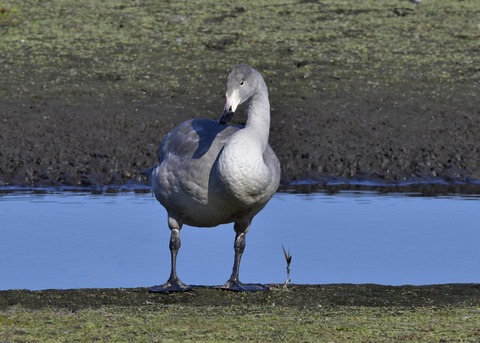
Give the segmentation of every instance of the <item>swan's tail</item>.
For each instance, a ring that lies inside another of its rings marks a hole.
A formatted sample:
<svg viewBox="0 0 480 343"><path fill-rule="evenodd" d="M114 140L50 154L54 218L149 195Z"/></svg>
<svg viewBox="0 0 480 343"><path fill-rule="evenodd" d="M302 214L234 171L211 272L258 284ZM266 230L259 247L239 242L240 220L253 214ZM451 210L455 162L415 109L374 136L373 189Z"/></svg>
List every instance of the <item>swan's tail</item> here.
<svg viewBox="0 0 480 343"><path fill-rule="evenodd" d="M154 165L156 166L153 166L149 168L143 170L139 173L145 176L150 180L151 180L153 173L154 169L158 166Z"/></svg>

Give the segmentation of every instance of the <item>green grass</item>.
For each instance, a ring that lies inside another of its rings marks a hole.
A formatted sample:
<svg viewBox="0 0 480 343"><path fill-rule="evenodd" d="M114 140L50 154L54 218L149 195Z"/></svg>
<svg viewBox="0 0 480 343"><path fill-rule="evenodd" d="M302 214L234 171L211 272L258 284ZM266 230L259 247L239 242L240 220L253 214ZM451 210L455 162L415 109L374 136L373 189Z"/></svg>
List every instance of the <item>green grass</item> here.
<svg viewBox="0 0 480 343"><path fill-rule="evenodd" d="M480 309L457 307L432 308L428 307L410 308L359 307L295 308L272 305L268 306L249 305L235 306L217 306L195 307L183 305L158 306L146 305L138 308L124 307L106 307L99 309L83 309L73 313L62 310L47 309L41 310L26 310L16 308L0 313L0 340L16 342L144 342L210 341L215 342L240 341L259 341L277 342L282 341L301 342L421 342L474 342L480 340Z"/></svg>
<svg viewBox="0 0 480 343"><path fill-rule="evenodd" d="M404 286L356 285L341 284L337 285L290 285L287 290L280 285L273 285L269 292L235 293L206 288L199 288L187 293L165 294L151 294L146 288L128 289L96 289L29 291L0 291L0 341L17 342L138 342L201 341L224 342L230 341L347 342L478 342L480 335L480 288L474 284L460 284L421 286Z"/></svg>
<svg viewBox="0 0 480 343"><path fill-rule="evenodd" d="M19 84L15 93L2 90L5 97L16 97L31 93L38 96L60 92L75 96L87 91L83 84L106 79L111 81L106 89L104 83L98 82L98 97L107 96L111 91L134 96L145 94L167 95L188 92L200 82L205 73L213 73L222 84L226 68L242 61L247 62L262 70L273 83L269 86L272 94L293 95L300 93L307 94L318 90L333 91L339 84L321 79L366 80L368 87L406 81L435 83L478 82L480 78L478 42L480 35L480 3L475 0L458 1L444 0L426 1L419 6L413 6L407 1L278 1L266 0L253 2L191 1L165 1L140 0L138 6L131 0L94 1L90 0L22 1L3 1L4 16L15 10L15 21L3 26L1 59L10 82ZM220 87L206 87L205 92Z"/></svg>

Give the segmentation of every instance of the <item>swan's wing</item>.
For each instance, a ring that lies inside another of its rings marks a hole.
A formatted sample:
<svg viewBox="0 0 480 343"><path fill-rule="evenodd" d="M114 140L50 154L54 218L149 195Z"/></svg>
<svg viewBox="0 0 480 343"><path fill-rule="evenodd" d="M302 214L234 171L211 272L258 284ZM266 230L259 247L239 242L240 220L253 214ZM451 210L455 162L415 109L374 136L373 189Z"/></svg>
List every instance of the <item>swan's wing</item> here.
<svg viewBox="0 0 480 343"><path fill-rule="evenodd" d="M182 123L170 131L161 142L158 152L158 158L160 165L166 158L187 159L197 159L201 158L208 152L216 156L234 132L238 131L241 127L220 125L217 121L206 119L192 119Z"/></svg>
<svg viewBox="0 0 480 343"><path fill-rule="evenodd" d="M191 214L183 219L198 226L209 226L210 222L202 217L209 214L204 211L204 206L208 203L209 181L211 169L223 147L233 133L240 129L237 127L221 125L216 121L204 119L194 119L182 123L171 131L161 142L158 152L159 162L152 172L152 185L157 198L171 215L174 212L186 214L188 208Z"/></svg>
<svg viewBox="0 0 480 343"><path fill-rule="evenodd" d="M280 163L274 151L273 150L269 144L264 152L263 157L263 159L265 164L268 168L270 171L272 190L274 187L274 191L276 191L280 183L281 171Z"/></svg>

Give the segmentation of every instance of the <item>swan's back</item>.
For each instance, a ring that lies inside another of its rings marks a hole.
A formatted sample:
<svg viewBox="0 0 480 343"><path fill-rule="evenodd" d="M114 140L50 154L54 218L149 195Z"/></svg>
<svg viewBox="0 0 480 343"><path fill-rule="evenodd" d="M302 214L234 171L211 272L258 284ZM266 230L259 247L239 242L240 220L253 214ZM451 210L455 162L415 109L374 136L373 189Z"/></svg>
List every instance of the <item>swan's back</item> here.
<svg viewBox="0 0 480 343"><path fill-rule="evenodd" d="M206 165L206 160L210 161L212 156L217 156L220 151L231 136L242 127L238 126L230 126L222 125L215 121L208 119L191 119L182 123L170 131L161 142L158 151L158 155L159 165L168 159L176 159L185 162L189 160L193 163L197 162L201 165Z"/></svg>

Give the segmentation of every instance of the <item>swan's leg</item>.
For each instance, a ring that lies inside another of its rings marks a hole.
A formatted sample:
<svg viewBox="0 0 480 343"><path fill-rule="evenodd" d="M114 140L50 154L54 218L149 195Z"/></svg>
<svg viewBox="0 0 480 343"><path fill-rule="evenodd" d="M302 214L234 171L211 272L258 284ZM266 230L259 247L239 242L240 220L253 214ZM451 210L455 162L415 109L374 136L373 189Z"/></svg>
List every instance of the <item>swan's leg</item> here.
<svg viewBox="0 0 480 343"><path fill-rule="evenodd" d="M269 289L268 286L263 285L259 284L244 284L240 282L239 277L239 272L241 260L245 247L246 243L245 238L250 226L250 223L243 225L237 222L234 227L236 234L234 246L235 255L234 256L234 262L232 274L230 278L225 285L221 287L222 289L236 291L264 291Z"/></svg>
<svg viewBox="0 0 480 343"><path fill-rule="evenodd" d="M245 247L246 244L245 239L246 233L242 233L238 234L237 232L234 244L234 251L235 253L234 258L234 262L232 274L229 280L231 282L235 283L239 283L239 271L241 260Z"/></svg>
<svg viewBox="0 0 480 343"><path fill-rule="evenodd" d="M183 283L178 277L176 271L176 261L178 252L181 246L180 233L182 223L170 216L168 220L171 233L169 246L171 254L171 272L169 278L165 284L151 287L150 292L175 292L188 291L192 289L191 287Z"/></svg>

